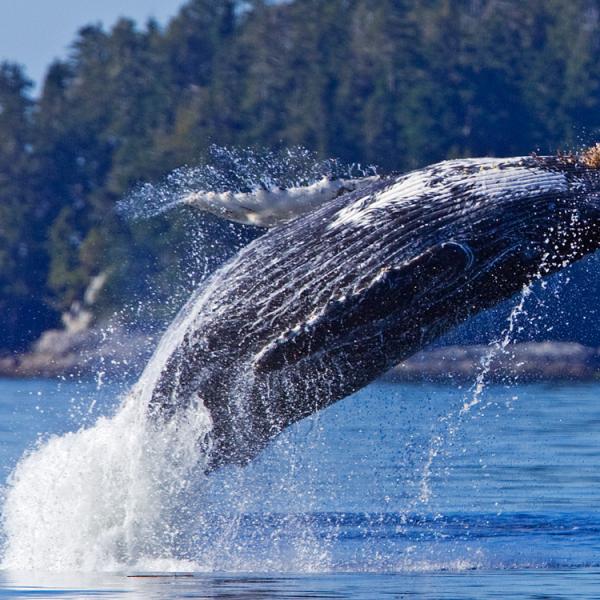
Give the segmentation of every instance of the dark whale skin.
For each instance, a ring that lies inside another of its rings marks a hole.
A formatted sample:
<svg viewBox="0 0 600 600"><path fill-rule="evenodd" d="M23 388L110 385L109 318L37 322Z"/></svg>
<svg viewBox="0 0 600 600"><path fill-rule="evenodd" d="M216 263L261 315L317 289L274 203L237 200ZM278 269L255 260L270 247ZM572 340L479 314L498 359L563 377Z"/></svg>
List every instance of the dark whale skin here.
<svg viewBox="0 0 600 600"><path fill-rule="evenodd" d="M600 247L600 172L572 159L556 157L519 157L502 159L471 159L447 161L402 176L386 178L358 191L338 197L315 211L274 229L249 244L220 270L191 298L172 327L180 330L180 340L166 358L147 367L158 370L148 410L154 419L171 419L182 406L203 405L210 413L213 428L207 440L208 471L230 463L245 464L285 427L356 391L464 320L519 292L533 278L548 275Z"/></svg>

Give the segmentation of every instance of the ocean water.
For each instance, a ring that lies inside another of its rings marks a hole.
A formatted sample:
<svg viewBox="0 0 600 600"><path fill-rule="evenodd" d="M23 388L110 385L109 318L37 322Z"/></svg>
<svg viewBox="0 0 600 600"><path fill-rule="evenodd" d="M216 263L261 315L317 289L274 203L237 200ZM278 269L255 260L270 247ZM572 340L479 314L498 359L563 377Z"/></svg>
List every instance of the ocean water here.
<svg viewBox="0 0 600 600"><path fill-rule="evenodd" d="M32 554L39 546L52 569L32 568L17 552L0 573L0 597L281 598L544 598L600 598L600 384L485 386L475 397L468 385L395 384L381 381L289 429L246 468L228 467L207 477L190 478L169 518L154 522L152 535L160 538L143 560L117 562L107 549L114 548L83 520L95 520L94 512L119 512L120 493L106 489L112 474L92 477L82 472L79 479L88 489L60 486L62 478L73 480L68 465L85 465L81 443L64 444L94 425L100 416L114 414L125 385L40 380L0 381L0 467L5 481L25 453L34 458L56 444L74 461L52 471L52 480L28 481L29 489L40 488L41 508L30 506L25 495L5 520L4 551L19 545L19 536L28 537ZM101 545L92 567L74 571L66 548L73 537L88 550ZM55 519L56 505L75 507L52 528L42 521ZM133 521L143 523L151 504L136 503ZM101 452L108 453L113 443L110 432ZM103 453L89 455L102 467ZM114 448L127 452L115 438ZM82 508L77 495L88 499ZM10 496L11 484L3 491Z"/></svg>

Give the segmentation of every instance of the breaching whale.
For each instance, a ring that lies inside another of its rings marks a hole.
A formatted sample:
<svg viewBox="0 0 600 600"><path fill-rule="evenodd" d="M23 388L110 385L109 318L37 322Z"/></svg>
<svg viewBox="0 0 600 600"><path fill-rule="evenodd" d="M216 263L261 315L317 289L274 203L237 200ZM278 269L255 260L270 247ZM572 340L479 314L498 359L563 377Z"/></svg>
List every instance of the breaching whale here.
<svg viewBox="0 0 600 600"><path fill-rule="evenodd" d="M245 464L287 426L356 391L464 320L519 292L533 278L549 275L600 247L600 172L588 153L581 156L494 158L450 160L399 176L374 178L341 191L337 185L320 203L311 198L308 209L299 200L294 211L279 210L282 224L271 213L265 222L273 227L240 251L193 295L163 338L142 379L152 382L148 411L154 419L172 419L183 407L204 406L209 412L213 428L205 443L209 470L231 463ZM233 209L226 210L252 222L260 222L260 207ZM219 213L218 198L212 197L208 209ZM244 199L228 198L228 205Z"/></svg>

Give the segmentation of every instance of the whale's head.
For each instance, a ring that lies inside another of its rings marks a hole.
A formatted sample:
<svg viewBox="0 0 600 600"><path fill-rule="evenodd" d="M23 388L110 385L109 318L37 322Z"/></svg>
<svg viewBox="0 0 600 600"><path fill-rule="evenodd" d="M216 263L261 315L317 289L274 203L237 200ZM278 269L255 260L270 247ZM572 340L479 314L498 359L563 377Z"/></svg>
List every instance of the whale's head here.
<svg viewBox="0 0 600 600"><path fill-rule="evenodd" d="M451 251L455 256L459 248L463 251L458 260L462 280L478 300L478 306L490 305L510 295L535 280L560 270L600 249L600 144L578 155L535 156L513 159L495 159L466 166L459 170L467 171L459 181L449 185L449 195L441 204L440 226L427 240L432 247L441 244L455 244Z"/></svg>
<svg viewBox="0 0 600 600"><path fill-rule="evenodd" d="M458 254L462 265L475 278L486 272L503 273L510 280L546 275L600 248L600 144L578 155L538 156L450 160L390 180L362 196L357 195L334 215L328 227L333 232L379 231L378 246L389 248L388 268L399 267L430 253L447 254L449 265Z"/></svg>
<svg viewBox="0 0 600 600"><path fill-rule="evenodd" d="M356 278L338 296L345 298L360 298L361 311L390 325L392 339L400 340L387 355L397 359L402 354L394 348L415 348L469 317L510 297L535 280L555 272L600 248L600 150L599 146L578 155L464 159L445 161L380 183L341 202L336 212L331 214L326 226L333 248L350 248L347 272L356 272Z"/></svg>
<svg viewBox="0 0 600 600"><path fill-rule="evenodd" d="M560 155L555 157L532 157L533 163L529 170L542 181L545 177L548 184L541 194L534 190L526 200L524 213L520 226L522 228L521 241L525 255L531 254L539 276L543 275L560 269L600 248L600 145L596 145L579 154Z"/></svg>

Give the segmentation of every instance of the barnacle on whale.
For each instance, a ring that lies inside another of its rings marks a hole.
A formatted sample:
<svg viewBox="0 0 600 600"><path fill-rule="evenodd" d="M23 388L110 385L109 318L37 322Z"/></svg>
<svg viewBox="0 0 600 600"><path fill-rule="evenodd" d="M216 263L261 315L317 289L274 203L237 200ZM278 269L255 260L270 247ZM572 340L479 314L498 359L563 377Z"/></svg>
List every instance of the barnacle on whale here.
<svg viewBox="0 0 600 600"><path fill-rule="evenodd" d="M600 143L597 143L582 152L579 159L583 164L589 168L600 169Z"/></svg>

